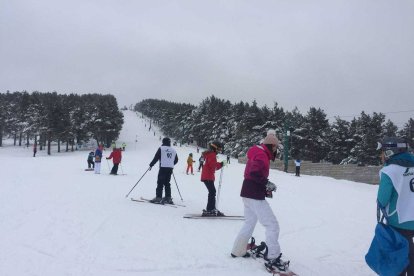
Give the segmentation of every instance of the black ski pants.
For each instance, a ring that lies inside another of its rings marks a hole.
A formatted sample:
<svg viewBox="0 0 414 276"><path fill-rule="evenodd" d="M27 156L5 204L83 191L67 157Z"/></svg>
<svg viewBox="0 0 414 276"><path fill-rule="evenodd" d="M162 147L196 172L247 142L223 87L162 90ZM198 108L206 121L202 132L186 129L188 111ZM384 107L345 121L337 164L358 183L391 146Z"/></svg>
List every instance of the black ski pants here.
<svg viewBox="0 0 414 276"><path fill-rule="evenodd" d="M119 163L114 163L110 173L111 174L117 175L117 174Z"/></svg>
<svg viewBox="0 0 414 276"><path fill-rule="evenodd" d="M300 166L296 166L296 172L295 176L300 176Z"/></svg>
<svg viewBox="0 0 414 276"><path fill-rule="evenodd" d="M200 163L199 166L198 171L200 171L201 170L203 166L203 162L198 162Z"/></svg>
<svg viewBox="0 0 414 276"><path fill-rule="evenodd" d="M414 230L408 230L396 228L393 228L396 230L401 234L408 240L409 244L409 264L405 271L400 274L399 276L414 276L414 241L413 243L414 235Z"/></svg>
<svg viewBox="0 0 414 276"><path fill-rule="evenodd" d="M88 164L88 168L92 168L90 167L94 168L95 163L93 161L89 160L87 160Z"/></svg>
<svg viewBox="0 0 414 276"><path fill-rule="evenodd" d="M216 189L214 185L214 181L210 180L207 180L203 181L208 190L208 200L206 210L209 211L215 209L216 199Z"/></svg>
<svg viewBox="0 0 414 276"><path fill-rule="evenodd" d="M159 170L157 182L156 195L156 197L162 198L162 197L163 188L165 187L165 197L171 197L171 186L170 182L171 180L171 176L173 172L173 169L171 168L165 168L161 167Z"/></svg>

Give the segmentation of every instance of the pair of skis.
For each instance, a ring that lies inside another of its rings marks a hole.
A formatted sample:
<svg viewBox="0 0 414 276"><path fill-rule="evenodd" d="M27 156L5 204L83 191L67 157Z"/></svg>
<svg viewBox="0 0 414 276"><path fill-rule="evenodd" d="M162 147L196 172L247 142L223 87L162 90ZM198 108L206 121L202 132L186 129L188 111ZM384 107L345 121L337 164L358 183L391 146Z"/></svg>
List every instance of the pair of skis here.
<svg viewBox="0 0 414 276"><path fill-rule="evenodd" d="M244 220L244 216L224 215L226 216L204 216L201 214L186 214L182 217L184 218L191 219L213 219L236 220ZM139 199L131 198L131 200L135 202L148 203L171 207L174 208L182 207L186 207L185 205L181 204L173 203L175 204L161 203L156 203L152 202L148 199L141 197Z"/></svg>

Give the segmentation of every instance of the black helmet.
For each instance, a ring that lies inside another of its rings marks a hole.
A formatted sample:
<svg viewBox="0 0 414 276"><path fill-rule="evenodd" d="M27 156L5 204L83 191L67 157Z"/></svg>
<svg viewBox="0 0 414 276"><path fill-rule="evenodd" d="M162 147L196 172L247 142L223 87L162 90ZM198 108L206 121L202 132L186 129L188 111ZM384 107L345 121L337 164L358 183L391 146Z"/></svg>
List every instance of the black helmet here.
<svg viewBox="0 0 414 276"><path fill-rule="evenodd" d="M218 141L213 141L215 142L210 143L210 148L215 151L222 151L223 149L223 145L222 143Z"/></svg>
<svg viewBox="0 0 414 276"><path fill-rule="evenodd" d="M378 144L377 150L381 149L384 153L385 158L387 159L394 155L399 153L406 152L408 149L408 145L406 141L404 139L396 137L389 137L385 136Z"/></svg>
<svg viewBox="0 0 414 276"><path fill-rule="evenodd" d="M162 145L167 146L171 146L171 139L169 137L165 137L164 139L163 137L162 144Z"/></svg>

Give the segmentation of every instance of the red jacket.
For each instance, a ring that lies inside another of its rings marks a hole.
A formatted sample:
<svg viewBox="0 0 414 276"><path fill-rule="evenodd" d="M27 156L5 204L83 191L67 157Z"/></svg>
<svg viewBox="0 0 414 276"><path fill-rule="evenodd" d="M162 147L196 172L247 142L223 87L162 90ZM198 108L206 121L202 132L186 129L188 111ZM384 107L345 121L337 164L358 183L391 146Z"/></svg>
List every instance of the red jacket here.
<svg viewBox="0 0 414 276"><path fill-rule="evenodd" d="M251 147L248 151L247 156L248 160L245 168L243 186L242 184L241 196L243 197L257 199L261 200L265 199L266 191L266 185L268 180L270 165L270 161L272 158L272 154L268 148L263 144Z"/></svg>
<svg viewBox="0 0 414 276"><path fill-rule="evenodd" d="M204 156L205 160L204 164L202 168L201 177L201 181L205 181L207 180L214 181L215 179L215 171L221 169L222 167L222 163L217 162L217 153L213 151L207 151L202 154Z"/></svg>
<svg viewBox="0 0 414 276"><path fill-rule="evenodd" d="M107 159L109 159L113 158L113 162L114 164L118 164L121 163L122 156L121 151L120 149L114 149L116 150L112 151L110 155Z"/></svg>

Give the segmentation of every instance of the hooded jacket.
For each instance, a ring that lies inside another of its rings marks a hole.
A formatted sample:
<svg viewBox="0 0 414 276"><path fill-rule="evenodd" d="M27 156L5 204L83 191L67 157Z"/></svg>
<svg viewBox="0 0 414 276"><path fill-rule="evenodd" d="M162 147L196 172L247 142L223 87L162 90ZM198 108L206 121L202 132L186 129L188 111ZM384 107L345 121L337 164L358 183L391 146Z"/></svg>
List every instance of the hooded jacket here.
<svg viewBox="0 0 414 276"><path fill-rule="evenodd" d="M268 181L269 172L270 166L270 161L272 158L272 154L268 148L263 144L259 145L255 145L248 150L247 155L248 160L245 169L244 175L244 179L241 191L241 197L250 198L260 200L264 200L266 195L266 185Z"/></svg>
<svg viewBox="0 0 414 276"><path fill-rule="evenodd" d="M108 158L109 159L113 158L113 162L114 164L118 164L121 163L122 155L121 150L119 149L114 149L111 153Z"/></svg>

